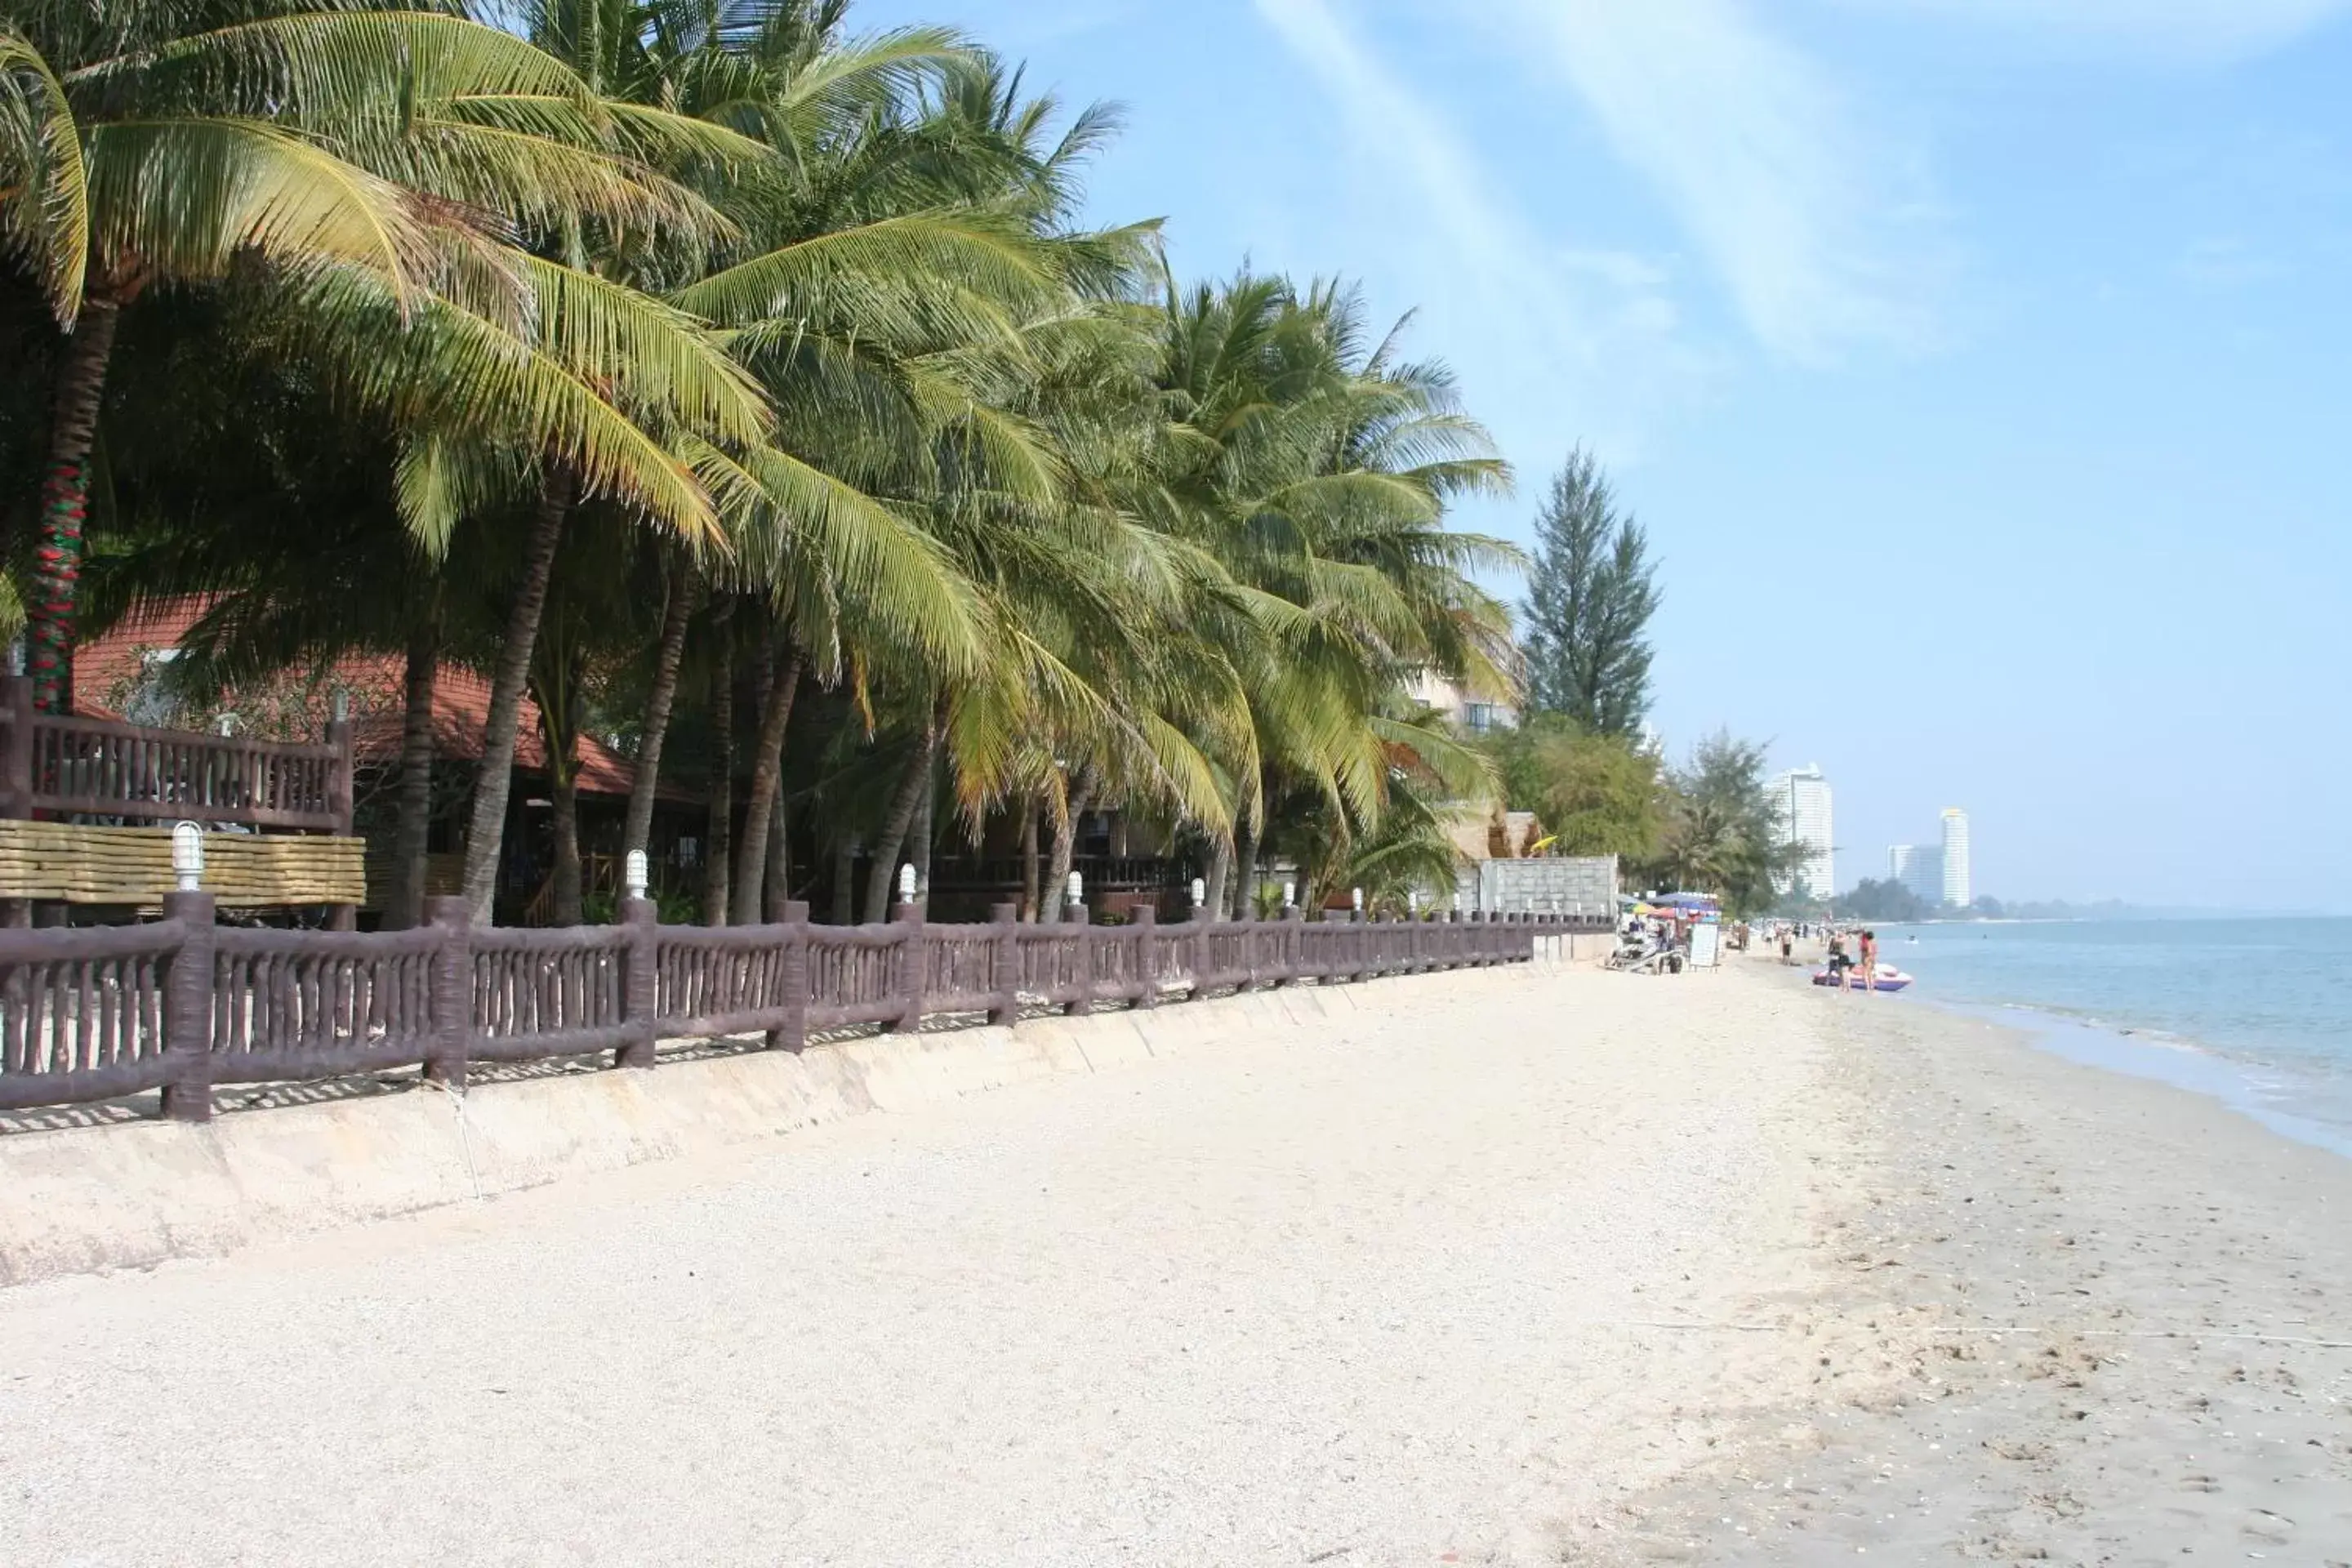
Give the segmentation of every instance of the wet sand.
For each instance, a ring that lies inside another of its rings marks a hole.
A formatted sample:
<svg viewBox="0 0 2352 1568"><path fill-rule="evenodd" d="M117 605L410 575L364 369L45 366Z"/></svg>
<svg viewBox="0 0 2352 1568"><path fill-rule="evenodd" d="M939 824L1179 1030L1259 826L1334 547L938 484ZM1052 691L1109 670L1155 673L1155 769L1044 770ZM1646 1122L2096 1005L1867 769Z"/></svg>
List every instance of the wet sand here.
<svg viewBox="0 0 2352 1568"><path fill-rule="evenodd" d="M2292 1142L2188 1090L2057 1059L2011 1030L1918 1005L1824 994L1820 1024L1841 1066L1834 1200L1813 1248L1829 1273L1814 1298L1794 1304L1759 1296L1749 1316L1816 1352L1825 1383L1776 1433L1752 1422L1729 1457L1629 1507L1630 1535L1577 1561L1760 1563L1851 1562L2136 1564L2265 1561L2352 1564L2352 1160ZM1875 1388L1837 1393L1828 1371L1857 1358L1876 1370ZM1771 984L1796 984L1791 973L1756 965Z"/></svg>

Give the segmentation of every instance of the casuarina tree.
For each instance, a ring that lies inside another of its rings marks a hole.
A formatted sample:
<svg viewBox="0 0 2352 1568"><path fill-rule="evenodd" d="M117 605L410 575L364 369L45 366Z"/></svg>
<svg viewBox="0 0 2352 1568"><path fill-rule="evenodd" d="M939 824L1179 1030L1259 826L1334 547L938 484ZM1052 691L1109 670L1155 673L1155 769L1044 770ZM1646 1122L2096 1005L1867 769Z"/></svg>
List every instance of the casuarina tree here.
<svg viewBox="0 0 2352 1568"><path fill-rule="evenodd" d="M1593 457L1579 448L1555 477L1537 521L1538 546L1524 611L1528 704L1532 710L1565 713L1587 732L1624 737L1637 732L1650 705L1653 649L1646 628L1661 600L1646 532L1631 517L1619 515L1607 478Z"/></svg>

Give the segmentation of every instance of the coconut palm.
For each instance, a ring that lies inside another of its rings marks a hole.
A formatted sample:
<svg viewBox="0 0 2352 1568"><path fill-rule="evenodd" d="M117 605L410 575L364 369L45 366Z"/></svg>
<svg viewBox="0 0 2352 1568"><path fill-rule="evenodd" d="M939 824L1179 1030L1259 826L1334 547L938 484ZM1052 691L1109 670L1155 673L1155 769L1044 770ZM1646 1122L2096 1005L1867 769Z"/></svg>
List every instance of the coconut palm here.
<svg viewBox="0 0 2352 1568"><path fill-rule="evenodd" d="M188 7L30 5L0 25L0 179L13 195L0 209L0 237L45 296L61 331L31 628L37 696L48 707L69 700L69 663L92 443L121 312L155 289L220 285L246 262L282 288L281 307L331 315L369 307L405 324L428 301L497 318L520 292L486 225L584 212L618 224L697 226L699 206L588 139L516 133L480 120L465 105L531 98L572 105L584 120L593 107L571 72L514 36L455 15L214 2ZM593 409L502 406L505 420L539 415L568 434L598 484L646 483L679 505L677 482L595 426Z"/></svg>

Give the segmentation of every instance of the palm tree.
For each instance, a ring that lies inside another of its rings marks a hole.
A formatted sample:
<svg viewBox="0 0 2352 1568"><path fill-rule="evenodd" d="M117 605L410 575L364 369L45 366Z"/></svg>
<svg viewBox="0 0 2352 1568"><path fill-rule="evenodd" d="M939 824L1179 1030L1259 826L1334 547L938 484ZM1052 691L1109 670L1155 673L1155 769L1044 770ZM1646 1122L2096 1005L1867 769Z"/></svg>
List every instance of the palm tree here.
<svg viewBox="0 0 2352 1568"><path fill-rule="evenodd" d="M345 287L380 293L404 314L457 269L480 267L484 217L569 205L637 220L681 208L633 184L613 161L581 147L471 123L461 103L522 97L579 101L581 88L559 64L508 33L449 14L215 5L185 7L38 5L0 26L0 179L19 195L4 207L8 247L40 285L61 331L32 621L37 695L49 708L67 704L91 444L121 311L156 289L221 284L247 258L276 279L300 282L287 304L321 307Z"/></svg>

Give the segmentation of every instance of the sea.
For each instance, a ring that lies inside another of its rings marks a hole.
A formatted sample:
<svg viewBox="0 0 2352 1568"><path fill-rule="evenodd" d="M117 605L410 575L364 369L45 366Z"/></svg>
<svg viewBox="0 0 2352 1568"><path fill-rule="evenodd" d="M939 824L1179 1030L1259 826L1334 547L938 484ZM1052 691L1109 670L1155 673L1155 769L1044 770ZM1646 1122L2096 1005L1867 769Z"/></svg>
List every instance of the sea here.
<svg viewBox="0 0 2352 1568"><path fill-rule="evenodd" d="M1908 996L2027 1027L2040 1045L2074 1059L2173 1083L2214 1097L2279 1131L2352 1157L2352 918L2252 917L2061 922L1983 922L1880 927L1882 957L1916 976Z"/></svg>

